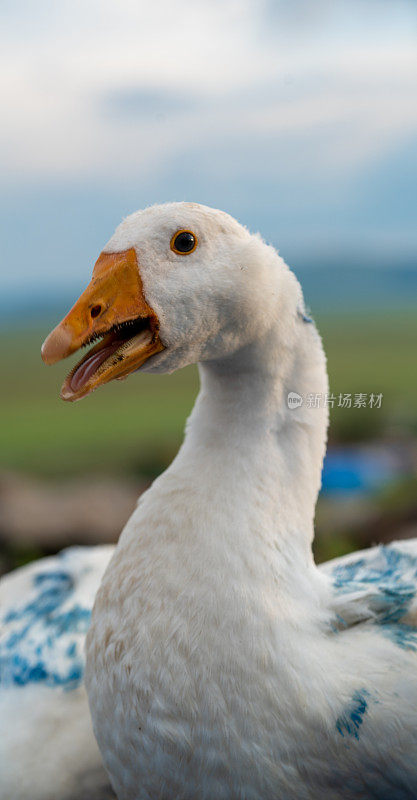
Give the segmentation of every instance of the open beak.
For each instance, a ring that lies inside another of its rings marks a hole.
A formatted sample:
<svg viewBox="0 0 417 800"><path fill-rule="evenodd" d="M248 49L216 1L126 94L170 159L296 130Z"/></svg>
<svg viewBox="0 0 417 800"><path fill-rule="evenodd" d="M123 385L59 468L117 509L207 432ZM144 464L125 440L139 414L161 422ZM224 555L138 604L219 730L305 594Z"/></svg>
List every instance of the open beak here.
<svg viewBox="0 0 417 800"><path fill-rule="evenodd" d="M159 337L159 321L157 315L145 300L135 249L131 248L119 253L102 253L95 264L91 282L67 315L45 340L42 347L42 360L48 364L53 364L77 351L81 347L99 341L71 371L65 380L61 390L61 398L70 401L79 400L101 385L115 379L121 379L137 369L152 355L164 349Z"/></svg>

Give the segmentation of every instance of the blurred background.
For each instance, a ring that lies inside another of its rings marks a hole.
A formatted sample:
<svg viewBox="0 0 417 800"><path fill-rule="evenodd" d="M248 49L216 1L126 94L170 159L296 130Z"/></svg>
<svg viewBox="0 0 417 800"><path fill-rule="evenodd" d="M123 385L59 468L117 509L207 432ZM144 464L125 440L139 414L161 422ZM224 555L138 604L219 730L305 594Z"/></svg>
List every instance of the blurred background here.
<svg viewBox="0 0 417 800"><path fill-rule="evenodd" d="M151 203L184 199L221 207L273 243L301 280L306 298L324 339L335 406L331 411L330 441L317 513L316 556L320 560L393 538L417 536L417 190L417 7L414 0L152 0L37 0L5 0L1 32L0 71L2 122L0 127L1 213L0 570L5 571L69 544L115 541L139 494L175 455L199 384L195 368L169 376L131 376L126 383L111 384L75 406L58 400L59 386L70 365L45 368L40 359L40 342L86 286L96 258L123 215ZM362 407L342 408L337 402L340 393L368 395ZM369 394L382 394L381 408L369 408Z"/></svg>

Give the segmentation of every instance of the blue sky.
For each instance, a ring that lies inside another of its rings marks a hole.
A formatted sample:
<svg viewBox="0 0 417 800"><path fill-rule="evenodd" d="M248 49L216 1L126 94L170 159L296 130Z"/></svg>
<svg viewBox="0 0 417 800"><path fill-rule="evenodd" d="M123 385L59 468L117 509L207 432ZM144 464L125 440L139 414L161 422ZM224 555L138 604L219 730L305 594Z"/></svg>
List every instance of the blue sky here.
<svg viewBox="0 0 417 800"><path fill-rule="evenodd" d="M2 270L5 293L12 298L75 292L86 282L95 259L122 216L149 203L182 198L224 208L277 245L288 262L316 263L325 257L357 257L376 265L417 259L417 5L409 0L307 0L152 0L69 0L8 1L3 16L0 75L2 118L0 129Z"/></svg>

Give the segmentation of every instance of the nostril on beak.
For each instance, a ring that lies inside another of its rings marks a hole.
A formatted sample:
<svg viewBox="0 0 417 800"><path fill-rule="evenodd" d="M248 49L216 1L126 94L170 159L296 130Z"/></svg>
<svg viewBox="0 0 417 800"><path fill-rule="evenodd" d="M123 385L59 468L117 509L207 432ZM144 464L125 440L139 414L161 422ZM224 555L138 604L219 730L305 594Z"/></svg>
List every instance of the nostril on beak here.
<svg viewBox="0 0 417 800"><path fill-rule="evenodd" d="M101 312L102 309L100 304L99 304L92 307L90 312L91 318L95 318L98 317Z"/></svg>

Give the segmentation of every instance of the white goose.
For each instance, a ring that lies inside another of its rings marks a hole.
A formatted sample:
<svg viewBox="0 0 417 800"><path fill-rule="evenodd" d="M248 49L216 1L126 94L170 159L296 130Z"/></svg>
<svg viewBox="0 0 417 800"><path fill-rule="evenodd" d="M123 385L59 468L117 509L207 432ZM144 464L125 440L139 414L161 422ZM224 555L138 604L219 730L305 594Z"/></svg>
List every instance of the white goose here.
<svg viewBox="0 0 417 800"><path fill-rule="evenodd" d="M95 735L118 800L304 800L365 798L407 800L417 797L417 603L417 542L398 543L342 558L318 569L312 559L313 520L325 447L327 414L324 408L287 408L287 394L326 393L327 377L321 339L305 313L300 285L275 251L224 213L191 203L174 203L135 213L119 226L97 262L89 288L43 345L43 359L50 364L104 335L66 379L61 396L70 401L84 396L101 384L136 371L169 372L197 361L202 387L188 424L184 443L172 465L141 498L121 537L99 586L87 640L87 664L85 678ZM4 580L6 635L3 653L9 671L4 693L9 711L4 735L14 726L4 799L92 797L83 787L92 774L104 798L104 779L88 720L83 687L78 685L82 666L77 642L78 669L75 678L67 661L75 657L72 638L61 651L59 625L43 655L36 684L15 685L11 653L36 666L36 643L57 615L70 612L71 590L33 621L22 589L31 582L37 598L47 570L80 575L85 565L96 566L81 607L89 607L109 550L73 550ZM65 740L65 719L60 722L57 746L50 737L59 714L68 714L67 740L77 725L83 732L78 746ZM46 705L36 713L22 705L29 688ZM28 621L21 638L11 639L21 618ZM19 789L22 772L26 770L33 789ZM17 726L25 740L19 745Z"/></svg>

